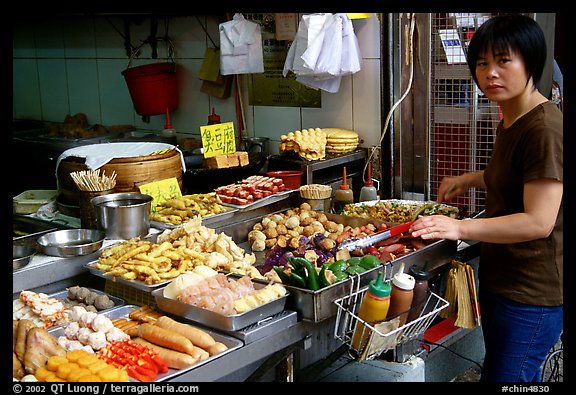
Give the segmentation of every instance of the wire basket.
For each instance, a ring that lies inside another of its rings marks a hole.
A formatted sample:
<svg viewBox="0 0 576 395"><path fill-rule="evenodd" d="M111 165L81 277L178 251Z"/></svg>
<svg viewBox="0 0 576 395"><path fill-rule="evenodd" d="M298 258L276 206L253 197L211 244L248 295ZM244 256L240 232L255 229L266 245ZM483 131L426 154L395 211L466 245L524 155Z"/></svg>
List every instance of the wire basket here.
<svg viewBox="0 0 576 395"><path fill-rule="evenodd" d="M357 314L364 294L368 288L368 285L360 289L358 283L355 291L353 287L351 293L334 301L338 308L336 318L334 336L349 346L351 355L358 361L374 359L385 351L390 350L399 345L415 339L423 334L426 329L430 326L440 311L448 307L449 302L429 290L421 312L418 318L401 326L397 317L380 323L369 323L360 318ZM357 326L361 332L360 336L361 340L357 346L353 346L354 333Z"/></svg>

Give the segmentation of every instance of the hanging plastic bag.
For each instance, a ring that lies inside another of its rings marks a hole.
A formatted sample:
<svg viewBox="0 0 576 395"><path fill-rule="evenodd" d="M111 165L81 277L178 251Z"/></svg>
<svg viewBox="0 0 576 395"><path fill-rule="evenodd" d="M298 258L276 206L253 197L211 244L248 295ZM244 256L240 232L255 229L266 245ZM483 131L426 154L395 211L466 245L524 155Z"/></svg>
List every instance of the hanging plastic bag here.
<svg viewBox="0 0 576 395"><path fill-rule="evenodd" d="M219 25L220 41L220 71L221 75L239 74L260 73L264 72L262 41L260 26L256 23L246 20L241 13L234 14L233 21L224 22Z"/></svg>
<svg viewBox="0 0 576 395"><path fill-rule="evenodd" d="M339 90L341 76L355 73L361 69L361 56L356 36L355 36L352 23L346 14L311 14L302 16L296 36L288 52L283 71L285 77L290 70L296 75L296 81L313 88L321 89L334 94Z"/></svg>

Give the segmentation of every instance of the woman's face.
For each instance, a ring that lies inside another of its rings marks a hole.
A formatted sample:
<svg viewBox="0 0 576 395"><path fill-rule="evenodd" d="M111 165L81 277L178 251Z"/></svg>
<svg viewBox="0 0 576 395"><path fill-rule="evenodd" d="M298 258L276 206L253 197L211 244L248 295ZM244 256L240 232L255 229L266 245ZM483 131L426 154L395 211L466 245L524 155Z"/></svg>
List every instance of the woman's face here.
<svg viewBox="0 0 576 395"><path fill-rule="evenodd" d="M517 97L528 89L531 89L532 84L527 84L528 77L523 59L519 54L511 51L495 53L489 48L478 56L476 67L476 76L478 81L479 87L488 99L500 103Z"/></svg>

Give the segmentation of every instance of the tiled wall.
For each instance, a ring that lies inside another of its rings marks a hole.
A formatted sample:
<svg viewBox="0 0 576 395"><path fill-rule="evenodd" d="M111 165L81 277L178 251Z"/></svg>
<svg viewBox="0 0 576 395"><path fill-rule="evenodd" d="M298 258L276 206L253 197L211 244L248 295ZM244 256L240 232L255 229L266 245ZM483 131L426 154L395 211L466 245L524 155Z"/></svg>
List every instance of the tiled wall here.
<svg viewBox="0 0 576 395"><path fill-rule="evenodd" d="M36 120L54 122L62 122L67 114L85 113L90 123L107 125L132 124L141 129L158 131L164 127L164 115L152 116L147 124L135 111L122 72L129 65L122 35L124 25L120 16L65 16L31 20L24 18L13 25L13 119L18 120ZM364 140L364 146L377 145L381 131L380 93L381 89L380 22L376 13L369 18L352 21L363 59L362 70L351 76L344 76L338 93L322 92L322 108L310 108L249 106L246 76L241 76L241 84L244 95L246 126L247 134L271 138L275 142L286 132L312 127L340 127L356 130ZM175 61L178 66L179 106L171 115L172 126L177 130L179 138L198 135L200 126L205 124L213 106L223 122L232 121L238 131L234 95L222 100L200 92L201 82L197 76L203 60L205 48L213 46L195 16L174 16L169 18L168 33L175 45ZM145 16L133 19L130 32L132 45L137 45L149 35L150 19ZM217 16L202 16L200 19L213 39L219 42ZM139 59L135 59L132 65L151 63L149 46L145 46ZM159 37L166 30L165 20L161 18L158 30ZM166 56L164 43L158 43L160 59ZM271 150L277 150L277 144L271 144Z"/></svg>

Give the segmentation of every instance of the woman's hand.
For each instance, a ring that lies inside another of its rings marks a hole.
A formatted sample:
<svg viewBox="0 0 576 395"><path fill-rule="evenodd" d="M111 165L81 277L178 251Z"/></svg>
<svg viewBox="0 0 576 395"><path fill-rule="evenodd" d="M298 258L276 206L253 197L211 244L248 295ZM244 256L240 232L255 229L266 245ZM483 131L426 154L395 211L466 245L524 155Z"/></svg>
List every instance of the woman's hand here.
<svg viewBox="0 0 576 395"><path fill-rule="evenodd" d="M444 215L432 215L430 216L420 216L412 225L409 230L409 231L413 237L420 237L424 240L437 239L460 240L460 231L459 229L461 221Z"/></svg>

